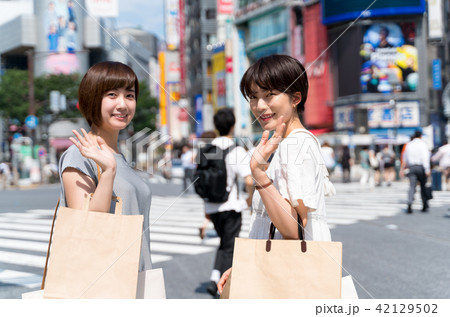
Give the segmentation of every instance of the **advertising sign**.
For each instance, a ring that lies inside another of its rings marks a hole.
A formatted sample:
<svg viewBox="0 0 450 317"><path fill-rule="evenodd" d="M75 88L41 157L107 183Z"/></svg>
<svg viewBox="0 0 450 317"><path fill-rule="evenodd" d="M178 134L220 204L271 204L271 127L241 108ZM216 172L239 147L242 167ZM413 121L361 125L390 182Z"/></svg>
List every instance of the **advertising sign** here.
<svg viewBox="0 0 450 317"><path fill-rule="evenodd" d="M387 102L379 103L367 104L368 112L368 126L371 128L392 128L396 126L401 127L416 127L420 125L420 116L419 103L415 101L409 102L398 102L394 108Z"/></svg>
<svg viewBox="0 0 450 317"><path fill-rule="evenodd" d="M321 0L322 10L322 20L324 24L329 24L338 22L355 20L359 17L366 18L370 18L384 16L391 16L417 14L423 14L425 11L425 0L355 0L348 0L344 1L340 0Z"/></svg>
<svg viewBox="0 0 450 317"><path fill-rule="evenodd" d="M82 62L78 53L82 48L82 38L83 16L79 6L75 1L69 0L50 0L46 1L35 1L35 7L38 30L37 35L37 51L43 52L35 56L35 65L38 74L42 72L56 74L60 73L67 74L81 71Z"/></svg>
<svg viewBox="0 0 450 317"><path fill-rule="evenodd" d="M229 15L233 14L233 4L234 0L218 0L217 5L217 10L218 14L224 14Z"/></svg>
<svg viewBox="0 0 450 317"><path fill-rule="evenodd" d="M433 89L436 90L441 90L442 88L442 64L440 59L433 59L432 64L432 79Z"/></svg>
<svg viewBox="0 0 450 317"><path fill-rule="evenodd" d="M179 32L180 28L180 17L179 4L179 0L165 0L165 18L166 38L167 48L170 50L177 50L179 46L180 40L180 36Z"/></svg>
<svg viewBox="0 0 450 317"><path fill-rule="evenodd" d="M86 7L89 15L91 16L98 17L111 17L113 18L118 17L119 13L119 7L118 0L85 0Z"/></svg>
<svg viewBox="0 0 450 317"><path fill-rule="evenodd" d="M444 16L443 12L444 12L443 4L442 0L428 0L428 35L429 39L442 40L444 33Z"/></svg>
<svg viewBox="0 0 450 317"><path fill-rule="evenodd" d="M226 68L225 47L226 46L222 45L213 50L212 61L212 85L213 105L215 112L218 108L226 106Z"/></svg>
<svg viewBox="0 0 450 317"><path fill-rule="evenodd" d="M351 129L354 127L354 106L350 105L351 106L344 106L336 107L334 108L335 128L336 130Z"/></svg>
<svg viewBox="0 0 450 317"><path fill-rule="evenodd" d="M360 76L361 89L363 93L384 93L416 91L418 83L418 53L415 44L415 23L375 23L366 28L364 33L363 42L360 48L360 55L362 59L361 75Z"/></svg>

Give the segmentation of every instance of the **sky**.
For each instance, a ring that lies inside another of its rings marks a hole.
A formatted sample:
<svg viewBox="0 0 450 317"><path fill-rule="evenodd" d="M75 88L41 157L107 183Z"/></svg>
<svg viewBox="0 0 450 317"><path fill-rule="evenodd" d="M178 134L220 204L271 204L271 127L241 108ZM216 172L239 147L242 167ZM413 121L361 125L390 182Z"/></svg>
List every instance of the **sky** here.
<svg viewBox="0 0 450 317"><path fill-rule="evenodd" d="M117 25L118 28L127 27L139 27L154 34L161 39L164 39L164 0L119 0L119 15L116 19Z"/></svg>

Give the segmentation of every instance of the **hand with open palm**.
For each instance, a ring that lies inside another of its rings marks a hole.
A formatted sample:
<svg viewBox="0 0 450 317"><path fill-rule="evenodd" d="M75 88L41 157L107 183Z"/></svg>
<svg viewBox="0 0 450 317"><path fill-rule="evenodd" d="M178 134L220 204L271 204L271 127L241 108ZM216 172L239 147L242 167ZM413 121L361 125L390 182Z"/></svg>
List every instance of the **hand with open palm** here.
<svg viewBox="0 0 450 317"><path fill-rule="evenodd" d="M269 140L269 131L267 130L264 131L260 142L253 153L250 164L251 171L254 178L256 182L260 182L259 181L264 174L265 177L265 171L268 166L268 160L278 147L283 137L286 130L286 125L283 121L283 116L280 116L277 121L277 126L275 132Z"/></svg>
<svg viewBox="0 0 450 317"><path fill-rule="evenodd" d="M83 136L75 130L72 130L77 139L70 137L70 139L74 145L78 148L81 154L85 157L93 160L99 165L103 172L110 170L115 172L116 168L116 161L114 157L113 152L103 139L99 136L89 135L83 128L81 129Z"/></svg>

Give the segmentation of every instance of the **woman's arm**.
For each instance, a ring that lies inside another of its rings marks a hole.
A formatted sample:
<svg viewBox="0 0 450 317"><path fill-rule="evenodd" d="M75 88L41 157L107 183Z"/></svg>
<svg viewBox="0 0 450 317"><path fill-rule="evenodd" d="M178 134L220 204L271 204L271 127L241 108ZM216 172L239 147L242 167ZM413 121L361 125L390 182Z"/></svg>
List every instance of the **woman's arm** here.
<svg viewBox="0 0 450 317"><path fill-rule="evenodd" d="M271 181L265 172L267 161L270 156L278 147L286 128L285 124L281 116L278 121L277 127L275 132L271 139L269 139L269 131L264 131L260 142L254 152L250 164L252 172L252 176L257 186L264 186L259 192L265 208L272 222L285 239L298 239L297 213L301 216L304 227L307 222L307 207L303 204L302 200L298 200L299 205L294 208L280 193L272 184L266 187Z"/></svg>
<svg viewBox="0 0 450 317"><path fill-rule="evenodd" d="M97 136L88 135L84 129L82 129L83 137L76 131L72 130L78 140L71 138L70 139L77 147L82 155L87 158L94 160L102 169L102 173L97 186L92 178L84 174L73 168L66 168L63 172L62 177L65 193L68 208L81 209L86 196L93 193L89 206L89 210L104 212L109 212L110 208L114 180L116 173L116 162L112 151L108 148L103 139Z"/></svg>

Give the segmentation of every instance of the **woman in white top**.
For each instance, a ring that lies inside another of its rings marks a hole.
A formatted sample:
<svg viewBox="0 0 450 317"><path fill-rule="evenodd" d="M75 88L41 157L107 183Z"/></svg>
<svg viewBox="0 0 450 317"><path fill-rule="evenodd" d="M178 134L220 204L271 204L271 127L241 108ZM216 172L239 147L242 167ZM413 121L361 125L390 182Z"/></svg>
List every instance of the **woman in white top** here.
<svg viewBox="0 0 450 317"><path fill-rule="evenodd" d="M249 100L251 110L264 130L261 140L252 157L250 164L252 175L256 185L252 203L253 212L251 220L249 238L258 239L268 239L271 221L277 229L275 239L299 239L297 216L300 216L307 240L332 241L326 219L324 196L334 193L334 188L328 179L328 174L317 139L305 129L300 119L307 98L308 84L305 68L298 60L286 55L273 55L260 59L248 69L241 80L240 89L245 98ZM220 293L230 273L231 269L224 273L218 284ZM270 139L269 132L274 130L276 131ZM272 160L268 162L273 153Z"/></svg>

